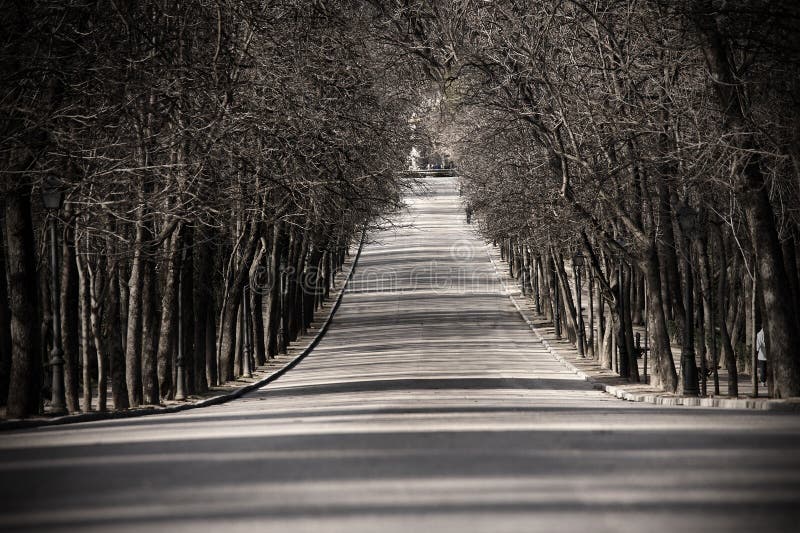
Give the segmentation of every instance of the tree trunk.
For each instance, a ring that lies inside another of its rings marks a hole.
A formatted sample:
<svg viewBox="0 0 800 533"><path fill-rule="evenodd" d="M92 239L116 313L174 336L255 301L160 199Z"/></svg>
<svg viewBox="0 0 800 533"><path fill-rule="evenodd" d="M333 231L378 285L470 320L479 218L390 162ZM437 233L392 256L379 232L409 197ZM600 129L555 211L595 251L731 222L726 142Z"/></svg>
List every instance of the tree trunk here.
<svg viewBox="0 0 800 533"><path fill-rule="evenodd" d="M195 278L193 282L193 300L192 304L194 325L195 388L197 392L205 392L210 384L216 384L216 355L211 361L207 361L207 352L215 352L213 327L210 333L211 340L211 346L207 345L209 334L207 330L209 323L208 314L212 315L212 321L215 309L212 286L213 280L213 268L212 249L204 239L198 239L203 242L196 242L193 264Z"/></svg>
<svg viewBox="0 0 800 533"><path fill-rule="evenodd" d="M177 318L177 298L181 296L177 292L179 270L178 257L180 242L180 229L175 229L170 236L166 252L165 265L166 269L161 300L161 314L159 338L157 352L157 369L159 396L163 400L174 398L173 379L173 362L174 348L176 344Z"/></svg>
<svg viewBox="0 0 800 533"><path fill-rule="evenodd" d="M148 405L160 405L160 397L165 393L160 388L158 371L157 344L159 342L157 318L155 305L157 300L156 289L158 281L154 261L150 258L146 258L143 262L144 271L141 298L141 342L142 378L143 402ZM171 390L171 381L167 387L167 391Z"/></svg>
<svg viewBox="0 0 800 533"><path fill-rule="evenodd" d="M702 291L695 289L693 308L695 312L696 334L696 352L700 357L700 366L698 374L699 378L700 393L701 397L707 397L707 383L708 357L705 312ZM695 287L701 286L700 275L699 269L694 269L695 278L693 282Z"/></svg>
<svg viewBox="0 0 800 533"><path fill-rule="evenodd" d="M628 351L628 345L626 341L625 299L625 280L624 272L625 268L623 262L617 263L617 275L616 284L612 285L614 292L614 307L612 308L613 320L616 326L615 334L618 362L618 373L621 377L630 378L630 357Z"/></svg>
<svg viewBox="0 0 800 533"><path fill-rule="evenodd" d="M117 263L117 276L118 282L117 293L119 296L119 322L120 326L119 331L124 355L127 345L127 332L129 325L128 319L129 301L129 288L127 280L131 277L127 267L127 261L122 261ZM127 383L126 388L127 391Z"/></svg>
<svg viewBox="0 0 800 533"><path fill-rule="evenodd" d="M192 315L194 287L193 264L195 259L194 255L193 236L192 232L184 229L182 236L183 242L179 256L181 264L181 281L179 285L181 302L181 330L183 337L182 348L183 356L185 394L190 395L196 394L196 377L195 372L196 366L195 362L197 358L194 348L194 330L196 325Z"/></svg>
<svg viewBox="0 0 800 533"><path fill-rule="evenodd" d="M793 230L789 228L789 235L782 242L782 252L784 260L784 265L791 290L791 295L795 317L800 309L800 287L798 279L797 257L795 243L795 239Z"/></svg>
<svg viewBox="0 0 800 533"><path fill-rule="evenodd" d="M209 300L198 298L198 293L196 283L192 295L192 319L194 323L192 346L194 354L194 388L197 394L208 390L208 372L206 366L206 342L207 334L206 329L208 322L206 316L207 311L203 308L209 304Z"/></svg>
<svg viewBox="0 0 800 533"><path fill-rule="evenodd" d="M612 369L613 363L613 320L609 319L602 320L602 344L599 356L599 363L602 368ZM606 303L601 300L600 306L605 307Z"/></svg>
<svg viewBox="0 0 800 533"><path fill-rule="evenodd" d="M588 339L587 343L588 347L588 356L594 359L596 355L595 344L595 312L594 308L595 304L594 291L594 276L589 273L588 276L588 317L589 321L588 334Z"/></svg>
<svg viewBox="0 0 800 533"><path fill-rule="evenodd" d="M714 232L718 246L718 251L721 265L718 283L718 296L717 300L718 312L718 325L720 333L720 339L721 351L724 357L726 366L728 371L728 395L734 398L738 396L738 368L736 362L735 353L732 347L726 320L726 313L727 303L726 298L728 293L727 282L727 256L721 231L715 225Z"/></svg>
<svg viewBox="0 0 800 533"><path fill-rule="evenodd" d="M729 268L729 272L727 276L728 282L728 291L727 302L729 303L726 315L726 324L733 340L733 330L738 310L738 306L734 304L739 300L739 292L738 282L740 278L741 262L742 264L741 254L735 253L733 256L733 261ZM724 239L723 235L723 243L726 250L730 250L732 244L729 239Z"/></svg>
<svg viewBox="0 0 800 533"><path fill-rule="evenodd" d="M80 314L80 340L82 360L81 359L82 377L82 395L81 408L83 412L88 412L92 411L92 376L91 359L93 350L90 345L92 345L90 308L91 304L90 297L89 281L86 262L87 258L77 255L79 290Z"/></svg>
<svg viewBox="0 0 800 533"><path fill-rule="evenodd" d="M315 310L315 303L319 293L318 272L317 266L321 258L321 251L315 247L309 254L306 270L301 283L302 287L302 293L305 299L304 316L304 333L306 333L313 321Z"/></svg>
<svg viewBox="0 0 800 533"><path fill-rule="evenodd" d="M144 235L143 206L138 206L137 211L137 218L136 233L133 248L133 257L128 285L127 327L125 356L126 368L126 384L128 395L128 402L130 407L138 407L142 402L142 364L141 355L142 309L143 261Z"/></svg>
<svg viewBox="0 0 800 533"><path fill-rule="evenodd" d="M97 356L97 390L98 396L97 409L102 412L107 410L107 345L104 341L102 334L101 319L104 293L108 285L105 280L107 266L101 257L96 265L87 264L90 304L89 308L90 314L90 328L94 349Z"/></svg>
<svg viewBox="0 0 800 533"><path fill-rule="evenodd" d="M259 241L259 224L251 221L248 225L248 235L244 242L242 258L236 267L235 272L231 277L228 298L224 305L224 310L222 316L223 323L221 329L219 377L221 382L229 381L234 379L234 364L236 341L237 312L242 292L242 287L257 245Z"/></svg>
<svg viewBox="0 0 800 533"><path fill-rule="evenodd" d="M631 274L631 290L632 294L631 299L631 313L632 325L643 326L644 291L643 282L643 278L638 269L633 268Z"/></svg>
<svg viewBox="0 0 800 533"><path fill-rule="evenodd" d="M323 272L324 276L323 283L323 301L328 299L330 295L331 286L332 282L332 272L330 266L330 251L326 250L323 254L322 263Z"/></svg>
<svg viewBox="0 0 800 533"><path fill-rule="evenodd" d="M750 311L752 319L751 324L752 329L751 334L752 343L750 347L751 359L751 378L754 395L758 397L758 385L759 381L757 373L757 362L758 352L756 346L756 340L758 332L762 325L761 306L764 300L760 296L760 286L756 270L751 281L750 298Z"/></svg>
<svg viewBox="0 0 800 533"><path fill-rule="evenodd" d="M632 265L630 268L624 268L623 279L623 284L624 312L622 315L622 320L625 335L624 339L626 344L625 349L628 359L628 373L627 377L633 382L640 382L638 364L634 342L632 312L632 302L630 286L632 285L636 272Z"/></svg>
<svg viewBox="0 0 800 533"><path fill-rule="evenodd" d="M741 291L734 303L730 304L737 309L733 323L730 330L731 342L737 356L737 360L740 370L746 371L749 361L749 353L746 349L742 350L736 350L744 345L743 335L745 326L744 322L745 308L745 299L743 295L744 291Z"/></svg>
<svg viewBox="0 0 800 533"><path fill-rule="evenodd" d="M537 315L541 315L543 309L541 293L540 273L541 271L541 259L538 255L534 257L532 277L533 281L534 301L535 311Z"/></svg>
<svg viewBox="0 0 800 533"><path fill-rule="evenodd" d="M243 313L244 301L245 299L241 293L239 305L236 307L235 314L235 325L236 331L233 370L234 379L243 375L243 364L242 357L244 341L243 336L244 329L243 324Z"/></svg>
<svg viewBox="0 0 800 533"><path fill-rule="evenodd" d="M51 360L52 354L51 350L53 346L54 338L52 302L51 296L52 281L43 268L37 274L38 287L37 292L39 300L39 311L40 315L39 322L39 334L41 341L40 346L41 350L38 356L40 366L43 370L40 382L39 399L40 403L44 400L52 397L52 366L49 364Z"/></svg>
<svg viewBox="0 0 800 533"><path fill-rule="evenodd" d="M286 331L289 342L295 342L301 330L302 309L299 304L300 296L300 288L299 279L303 262L303 258L306 248L306 238L304 234L298 238L297 232L292 228L290 240L290 255L288 263L290 270L287 276L287 306Z"/></svg>
<svg viewBox="0 0 800 533"><path fill-rule="evenodd" d="M665 312L661 297L661 279L660 268L655 242L652 242L645 254L645 260L642 267L645 272L646 278L649 331L651 336L650 353L652 367L651 382L654 386L659 387L668 392L676 392L678 384L677 375L671 350L669 334L667 329Z"/></svg>
<svg viewBox="0 0 800 533"><path fill-rule="evenodd" d="M280 326L281 302L281 272L279 271L280 259L285 252L284 247L284 238L283 234L282 223L279 222L274 224L273 231L272 248L269 260L269 270L270 288L267 336L267 357L274 358L280 349L278 335ZM332 284L334 267L333 266L333 254L329 253L328 273Z"/></svg>
<svg viewBox="0 0 800 533"><path fill-rule="evenodd" d="M549 254L545 254L545 255L540 263L540 284L543 289L542 293L544 309L546 317L550 322L555 323L555 318L554 311L555 311L552 288L553 283L552 282L553 276L550 257Z"/></svg>
<svg viewBox="0 0 800 533"><path fill-rule="evenodd" d="M205 350L206 372L206 377L209 387L219 384L218 353L216 342L216 332L215 313L210 310L206 314L206 329Z"/></svg>
<svg viewBox="0 0 800 533"><path fill-rule="evenodd" d="M248 273L248 278L250 287L247 293L248 302L250 313L250 321L252 324L252 337L251 354L257 365L263 365L266 359L265 354L264 328L262 302L262 288L261 284L260 273L264 268L264 261L269 245L265 238L261 238L259 247L251 262Z"/></svg>
<svg viewBox="0 0 800 533"><path fill-rule="evenodd" d="M566 317L568 337L571 342L577 345L578 340L577 331L577 312L572 295L572 291L570 287L563 260L561 256L551 252L553 256L558 258L556 261L556 271L559 279L561 291L560 294L560 299L564 304L564 309L567 315Z"/></svg>
<svg viewBox="0 0 800 533"><path fill-rule="evenodd" d="M120 301L120 285L119 266L117 261L112 261L109 267L108 292L107 300L104 305L104 316L102 322L102 335L108 358L110 369L112 399L115 410L128 409L129 402L125 377L125 356L123 348L122 332L124 328L120 327L121 321L119 317L122 305ZM108 249L112 249L110 243Z"/></svg>
<svg viewBox="0 0 800 533"><path fill-rule="evenodd" d="M263 297L260 291L256 290L249 291L250 299L250 303L252 312L253 332L253 343L254 357L256 365L264 365L266 362L266 348L264 322L263 307Z"/></svg>
<svg viewBox="0 0 800 533"><path fill-rule="evenodd" d="M5 256L6 252L4 233L2 226L0 226L0 406L6 406L8 397L12 355L11 324L11 314L9 306ZM1 204L0 209L4 209Z"/></svg>
<svg viewBox="0 0 800 533"><path fill-rule="evenodd" d="M708 252L707 241L707 236L704 231L695 242L699 268L699 278L701 290L701 297L703 309L704 331L704 348L710 362L710 367L714 372L718 363L718 356L714 339L716 332L714 317L714 312L711 299L713 291L711 271ZM718 387L715 380L715 394L718 394Z"/></svg>
<svg viewBox="0 0 800 533"><path fill-rule="evenodd" d="M10 326L10 336L13 340L7 411L8 418L23 418L40 412L40 391L42 374L41 363L41 338L37 329L39 322L38 297L35 247L31 215L30 188L13 190L5 198L6 252L6 261L8 272L8 298L11 317Z"/></svg>
<svg viewBox="0 0 800 533"><path fill-rule="evenodd" d="M74 222L71 218L72 203L66 202L64 212L66 222L63 233L61 261L60 306L62 347L63 351L66 407L71 414L79 411L79 362L80 340L79 297L78 277L75 248Z"/></svg>
<svg viewBox="0 0 800 533"><path fill-rule="evenodd" d="M669 311L667 315L675 318L675 332L682 332L685 315L681 285L681 279L677 257L677 247L672 220L673 220L671 202L672 193L666 180L660 179L658 183L658 207L660 224L659 228L662 232L658 240L659 254L663 262L664 276L668 283L666 288L669 299L664 302Z"/></svg>

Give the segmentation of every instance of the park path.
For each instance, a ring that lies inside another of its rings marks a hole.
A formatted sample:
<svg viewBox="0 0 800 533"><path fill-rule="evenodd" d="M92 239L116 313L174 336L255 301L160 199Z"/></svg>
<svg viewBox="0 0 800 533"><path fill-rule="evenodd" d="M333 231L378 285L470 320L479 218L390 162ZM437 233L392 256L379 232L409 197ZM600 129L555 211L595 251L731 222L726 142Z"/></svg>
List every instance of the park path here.
<svg viewBox="0 0 800 533"><path fill-rule="evenodd" d="M791 530L800 516L800 424L796 414L664 408L621 401L594 389L556 361L541 347L504 294L482 243L464 221L453 178L426 178L393 229L370 236L332 326L316 349L295 368L269 386L228 404L175 414L10 432L0 435L0 530L144 531L522 531L682 531Z"/></svg>

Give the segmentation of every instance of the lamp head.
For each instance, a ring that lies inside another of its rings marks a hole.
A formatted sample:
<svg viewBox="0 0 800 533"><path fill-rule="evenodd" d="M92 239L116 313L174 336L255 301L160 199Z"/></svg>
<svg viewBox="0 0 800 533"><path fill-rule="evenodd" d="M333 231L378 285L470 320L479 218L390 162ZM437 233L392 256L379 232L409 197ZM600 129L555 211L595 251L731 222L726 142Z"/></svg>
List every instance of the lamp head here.
<svg viewBox="0 0 800 533"><path fill-rule="evenodd" d="M60 208L63 196L63 193L61 189L59 180L52 176L48 176L43 181L41 188L42 201L46 209L51 210L57 210Z"/></svg>

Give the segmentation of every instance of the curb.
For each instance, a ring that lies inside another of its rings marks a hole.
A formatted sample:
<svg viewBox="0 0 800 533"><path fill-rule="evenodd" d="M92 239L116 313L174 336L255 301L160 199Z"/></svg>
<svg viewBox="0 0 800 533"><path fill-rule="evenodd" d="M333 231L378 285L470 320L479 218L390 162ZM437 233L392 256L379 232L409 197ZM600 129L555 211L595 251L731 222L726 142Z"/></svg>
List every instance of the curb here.
<svg viewBox="0 0 800 533"><path fill-rule="evenodd" d="M169 407L159 408L152 407L131 409L123 411L93 412L68 415L47 419L22 419L0 422L0 431L32 428L46 426L54 426L84 422L130 418L162 414L170 414L229 402L264 386L277 379L293 368L307 356L320 342L329 328L331 323L352 278L362 251L366 237L366 229L363 229L359 245L346 278L327 316L314 337L309 343L297 356L280 368L256 382L246 385L227 393L194 402Z"/></svg>
<svg viewBox="0 0 800 533"><path fill-rule="evenodd" d="M494 268L502 287L520 316L553 358L559 361L569 370L586 381L593 384L594 389L603 391L621 400L654 404L654 405L711 408L761 410L793 412L800 412L800 402L792 401L760 399L708 398L702 398L675 396L661 396L656 393L636 393L627 391L620 387L606 384L587 374L555 351L547 340L543 338L534 323L528 319L504 280L497 263L491 254L489 244L486 248L487 255Z"/></svg>

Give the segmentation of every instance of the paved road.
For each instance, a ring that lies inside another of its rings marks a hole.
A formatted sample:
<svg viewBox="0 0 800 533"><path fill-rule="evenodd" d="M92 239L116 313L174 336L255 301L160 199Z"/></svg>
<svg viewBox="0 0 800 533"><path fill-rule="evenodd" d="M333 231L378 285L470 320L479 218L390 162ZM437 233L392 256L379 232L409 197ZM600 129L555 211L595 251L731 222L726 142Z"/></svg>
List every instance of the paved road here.
<svg viewBox="0 0 800 533"><path fill-rule="evenodd" d="M576 379L542 350L501 292L482 244L465 225L450 178L430 179L430 194L415 196L403 225L379 235L364 250L357 273L328 335L305 361L273 385L230 404L179 414L0 434L0 529L100 531L118 530L179 531L547 531L790 531L800 517L800 419L797 415L655 407L618 401Z"/></svg>

